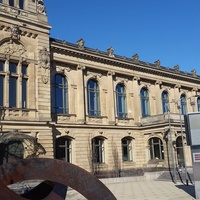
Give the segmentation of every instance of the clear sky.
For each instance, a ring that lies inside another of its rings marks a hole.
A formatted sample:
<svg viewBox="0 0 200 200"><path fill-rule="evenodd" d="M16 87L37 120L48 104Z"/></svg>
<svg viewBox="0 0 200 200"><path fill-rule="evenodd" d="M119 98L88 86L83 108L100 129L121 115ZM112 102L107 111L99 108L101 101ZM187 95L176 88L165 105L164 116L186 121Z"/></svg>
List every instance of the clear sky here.
<svg viewBox="0 0 200 200"><path fill-rule="evenodd" d="M137 53L140 60L151 63L158 59L160 60L162 66L172 68L178 64L181 71L191 72L194 68L200 76L200 0L97 0L60 0L56 1L50 0L45 0L46 7L49 23L52 27L51 33L51 37L73 43L75 43L82 37L85 41L85 46L105 51L110 47L114 48L114 53L123 56L130 58Z"/></svg>

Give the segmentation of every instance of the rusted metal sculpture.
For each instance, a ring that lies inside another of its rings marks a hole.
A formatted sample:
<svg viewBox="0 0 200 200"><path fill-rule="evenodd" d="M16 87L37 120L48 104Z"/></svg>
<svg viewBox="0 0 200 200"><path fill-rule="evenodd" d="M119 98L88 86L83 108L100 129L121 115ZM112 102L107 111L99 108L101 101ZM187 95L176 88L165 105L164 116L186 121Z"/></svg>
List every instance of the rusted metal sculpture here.
<svg viewBox="0 0 200 200"><path fill-rule="evenodd" d="M70 187L74 189L80 193L89 200L116 200L116 199L109 189L100 181L95 177L88 172L81 168L72 164L59 160L44 158L33 158L29 159L25 159L15 162L0 166L0 199L13 200L24 200L26 199L17 195L9 189L8 189L6 185L26 180L32 180L36 179L43 180L47 180L65 185ZM51 200L52 198L51 193L45 200Z"/></svg>

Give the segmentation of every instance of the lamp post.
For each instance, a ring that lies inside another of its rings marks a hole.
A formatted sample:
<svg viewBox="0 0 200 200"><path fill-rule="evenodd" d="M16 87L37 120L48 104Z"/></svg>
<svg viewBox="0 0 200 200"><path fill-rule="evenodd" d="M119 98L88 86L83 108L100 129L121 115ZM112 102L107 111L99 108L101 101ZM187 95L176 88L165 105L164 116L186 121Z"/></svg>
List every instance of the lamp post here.
<svg viewBox="0 0 200 200"><path fill-rule="evenodd" d="M183 132L183 128L182 117L181 108L182 102L182 98L179 99L179 100L174 103L176 104L179 111L180 120L181 136L182 142L183 154L183 158L185 170L185 175L186 185L188 185L188 174L187 169L185 149L184 137ZM195 94L197 95L194 95L190 97L189 96L186 100L190 99L190 105L192 106L193 110L194 113L194 108L195 102L193 101L192 103L191 98L194 97L199 97L199 95Z"/></svg>
<svg viewBox="0 0 200 200"><path fill-rule="evenodd" d="M168 119L169 128L170 138L170 142L171 154L173 166L174 183L177 183L176 169L175 160L174 151L172 137L171 125L170 112L170 103L167 103L167 107Z"/></svg>

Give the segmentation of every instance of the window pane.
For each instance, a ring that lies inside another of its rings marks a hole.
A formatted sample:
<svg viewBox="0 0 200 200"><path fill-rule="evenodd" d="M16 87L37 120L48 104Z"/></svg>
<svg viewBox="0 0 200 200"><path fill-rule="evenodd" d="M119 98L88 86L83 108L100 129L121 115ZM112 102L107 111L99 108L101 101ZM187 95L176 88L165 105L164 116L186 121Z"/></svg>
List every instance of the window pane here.
<svg viewBox="0 0 200 200"><path fill-rule="evenodd" d="M0 76L0 106L3 106L3 101L4 89L3 91L4 83L4 77L2 76Z"/></svg>
<svg viewBox="0 0 200 200"><path fill-rule="evenodd" d="M146 88L142 88L140 93L141 97L141 105L142 113L142 117L145 117L150 115L150 111L149 107L150 109L149 105L150 107L149 102L149 97L148 92Z"/></svg>
<svg viewBox="0 0 200 200"><path fill-rule="evenodd" d="M126 94L124 86L120 84L119 83L116 87L116 93L117 109L117 113L118 117L124 118L127 117L126 99Z"/></svg>
<svg viewBox="0 0 200 200"><path fill-rule="evenodd" d="M197 105L199 113L200 111L200 98L197 99Z"/></svg>
<svg viewBox="0 0 200 200"><path fill-rule="evenodd" d="M22 108L26 108L27 106L27 80L26 79L22 79Z"/></svg>
<svg viewBox="0 0 200 200"><path fill-rule="evenodd" d="M167 106L169 102L168 98L168 94L165 90L162 94L162 101L163 113L167 112Z"/></svg>
<svg viewBox="0 0 200 200"><path fill-rule="evenodd" d="M10 6L14 6L14 0L9 0L9 4Z"/></svg>
<svg viewBox="0 0 200 200"><path fill-rule="evenodd" d="M0 61L0 71L4 71L4 62Z"/></svg>
<svg viewBox="0 0 200 200"><path fill-rule="evenodd" d="M24 0L19 0L19 7L20 9L24 9Z"/></svg>
<svg viewBox="0 0 200 200"><path fill-rule="evenodd" d="M68 87L66 79L62 75L58 74L54 77L53 87L52 90L53 90L52 94L52 98L53 106L52 110L54 113L67 114L68 112Z"/></svg>
<svg viewBox="0 0 200 200"><path fill-rule="evenodd" d="M10 77L9 82L9 107L16 107L17 90L17 78L13 77Z"/></svg>
<svg viewBox="0 0 200 200"><path fill-rule="evenodd" d="M185 115L187 112L186 99L185 95L181 95L180 101L181 103L181 114Z"/></svg>
<svg viewBox="0 0 200 200"><path fill-rule="evenodd" d="M24 75L28 74L27 73L27 66L26 65L22 65L21 68L21 73Z"/></svg>
<svg viewBox="0 0 200 200"><path fill-rule="evenodd" d="M98 83L94 80L89 80L87 85L88 91L87 90L88 96L88 114L92 116L99 116L100 114L100 105L99 88Z"/></svg>
<svg viewBox="0 0 200 200"><path fill-rule="evenodd" d="M14 63L9 63L9 71L12 73L16 73L17 71L17 65Z"/></svg>

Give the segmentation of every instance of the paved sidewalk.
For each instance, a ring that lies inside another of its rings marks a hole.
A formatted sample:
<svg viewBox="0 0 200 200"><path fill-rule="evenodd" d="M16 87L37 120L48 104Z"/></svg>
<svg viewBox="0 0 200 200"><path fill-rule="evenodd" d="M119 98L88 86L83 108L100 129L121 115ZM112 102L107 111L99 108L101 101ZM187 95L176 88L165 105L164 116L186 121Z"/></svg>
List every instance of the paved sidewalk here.
<svg viewBox="0 0 200 200"><path fill-rule="evenodd" d="M167 181L150 181L142 180L132 181L128 179L127 178L127 182L121 182L105 183L105 184L113 193L116 196L117 200L180 200L191 200L195 199L195 197L194 186L190 185L186 186L181 183L175 184L171 182ZM70 189L67 193L67 199L74 200L86 200L83 196L72 189Z"/></svg>

